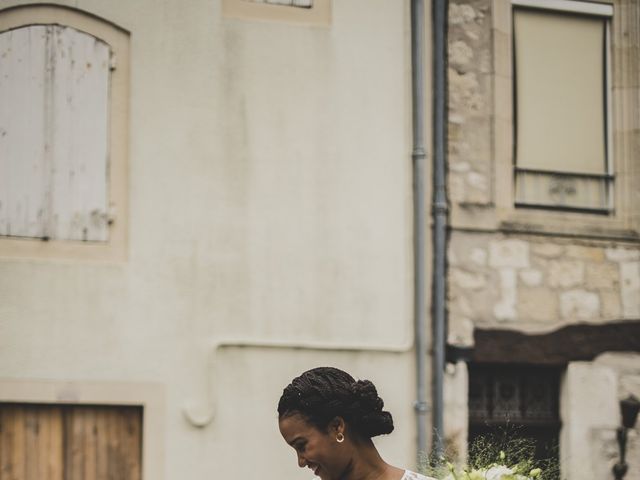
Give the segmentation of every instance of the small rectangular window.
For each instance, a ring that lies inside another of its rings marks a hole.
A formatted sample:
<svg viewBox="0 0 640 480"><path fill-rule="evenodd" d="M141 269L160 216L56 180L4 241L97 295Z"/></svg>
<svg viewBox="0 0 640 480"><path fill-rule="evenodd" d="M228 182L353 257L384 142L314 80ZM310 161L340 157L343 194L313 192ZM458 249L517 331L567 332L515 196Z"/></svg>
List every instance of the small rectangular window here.
<svg viewBox="0 0 640 480"><path fill-rule="evenodd" d="M584 2L555 2L561 6L565 5L575 11L551 10L531 7L545 3L520 0L513 10L514 53L515 175L516 206L567 209L608 213L612 208L612 196L613 178L609 142L609 54L609 17L587 5L583 11L579 8Z"/></svg>

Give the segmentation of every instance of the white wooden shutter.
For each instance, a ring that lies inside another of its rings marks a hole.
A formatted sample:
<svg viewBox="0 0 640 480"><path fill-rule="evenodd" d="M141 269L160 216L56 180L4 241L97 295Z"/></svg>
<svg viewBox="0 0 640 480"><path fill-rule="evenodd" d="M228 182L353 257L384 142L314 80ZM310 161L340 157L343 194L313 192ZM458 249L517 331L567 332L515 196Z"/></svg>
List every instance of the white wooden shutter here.
<svg viewBox="0 0 640 480"><path fill-rule="evenodd" d="M46 199L48 176L44 162L45 134L45 100L44 69L46 53L45 48L45 27L28 27L1 33L0 38L0 234L25 237L41 237L46 235Z"/></svg>
<svg viewBox="0 0 640 480"><path fill-rule="evenodd" d="M110 51L108 45L88 34L71 28L54 25L35 25L0 33L0 171L0 235L35 237L72 240L108 241L108 123Z"/></svg>

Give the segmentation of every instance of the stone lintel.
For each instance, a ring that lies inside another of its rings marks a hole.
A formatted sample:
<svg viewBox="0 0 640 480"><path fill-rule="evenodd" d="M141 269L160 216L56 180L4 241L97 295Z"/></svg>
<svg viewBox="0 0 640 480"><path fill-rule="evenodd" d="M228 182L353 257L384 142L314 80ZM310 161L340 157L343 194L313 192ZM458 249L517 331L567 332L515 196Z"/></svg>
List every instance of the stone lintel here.
<svg viewBox="0 0 640 480"><path fill-rule="evenodd" d="M512 330L488 329L475 329L474 334L475 347L465 357L473 362L492 363L514 363L548 365L563 365L573 361L591 361L603 352L640 352L640 320L624 321L611 322L604 324L576 324L563 327L550 333L538 334L527 334Z"/></svg>

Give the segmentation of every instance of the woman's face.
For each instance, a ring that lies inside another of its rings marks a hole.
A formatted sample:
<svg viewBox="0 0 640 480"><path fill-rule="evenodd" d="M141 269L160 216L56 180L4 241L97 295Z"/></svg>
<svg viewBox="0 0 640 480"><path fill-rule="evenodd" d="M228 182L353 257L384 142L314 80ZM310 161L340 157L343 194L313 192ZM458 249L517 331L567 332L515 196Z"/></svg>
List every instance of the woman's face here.
<svg viewBox="0 0 640 480"><path fill-rule="evenodd" d="M337 442L336 435L343 432L344 422L329 427L327 432L322 431L311 424L300 414L295 414L279 419L279 429L285 441L295 449L299 467L308 467L323 480L334 480L343 477L349 465L349 442Z"/></svg>

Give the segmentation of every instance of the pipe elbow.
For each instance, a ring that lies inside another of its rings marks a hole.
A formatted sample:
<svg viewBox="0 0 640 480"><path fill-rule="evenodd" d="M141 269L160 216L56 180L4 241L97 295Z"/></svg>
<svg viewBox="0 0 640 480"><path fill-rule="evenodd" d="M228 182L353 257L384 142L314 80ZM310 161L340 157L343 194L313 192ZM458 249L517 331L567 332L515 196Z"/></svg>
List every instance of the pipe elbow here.
<svg viewBox="0 0 640 480"><path fill-rule="evenodd" d="M186 420L193 426L199 428L203 428L212 423L215 415L215 407L211 404L207 405L193 402L195 403L186 403L181 410Z"/></svg>

